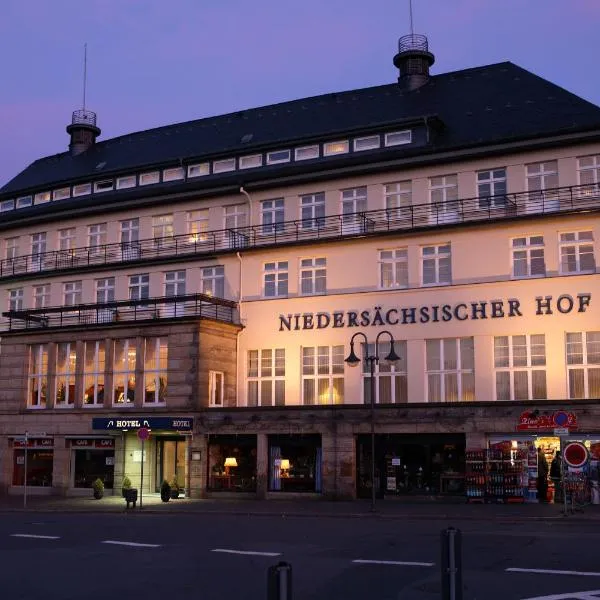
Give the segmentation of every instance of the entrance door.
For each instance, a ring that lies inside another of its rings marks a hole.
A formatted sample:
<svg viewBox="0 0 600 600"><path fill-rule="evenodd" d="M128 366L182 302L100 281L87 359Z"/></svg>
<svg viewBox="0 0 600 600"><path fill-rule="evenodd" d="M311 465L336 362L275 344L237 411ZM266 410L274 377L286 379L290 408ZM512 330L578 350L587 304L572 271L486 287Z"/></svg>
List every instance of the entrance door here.
<svg viewBox="0 0 600 600"><path fill-rule="evenodd" d="M158 439L156 444L157 452L157 457L156 464L157 468L156 487L158 492L163 481L165 480L170 483L176 478L179 489L185 489L186 443L185 438L171 439Z"/></svg>

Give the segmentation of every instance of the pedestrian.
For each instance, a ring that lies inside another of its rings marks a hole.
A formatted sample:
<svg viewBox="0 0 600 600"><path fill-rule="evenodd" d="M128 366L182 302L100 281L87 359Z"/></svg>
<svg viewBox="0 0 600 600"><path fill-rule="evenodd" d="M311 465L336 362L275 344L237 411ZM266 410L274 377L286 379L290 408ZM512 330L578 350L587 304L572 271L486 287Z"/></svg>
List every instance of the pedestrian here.
<svg viewBox="0 0 600 600"><path fill-rule="evenodd" d="M562 462L561 451L557 450L550 466L550 478L554 485L555 493L554 497L556 503L562 500Z"/></svg>
<svg viewBox="0 0 600 600"><path fill-rule="evenodd" d="M538 446L537 463L537 493L539 502L543 503L547 502L548 480L548 464L542 448Z"/></svg>

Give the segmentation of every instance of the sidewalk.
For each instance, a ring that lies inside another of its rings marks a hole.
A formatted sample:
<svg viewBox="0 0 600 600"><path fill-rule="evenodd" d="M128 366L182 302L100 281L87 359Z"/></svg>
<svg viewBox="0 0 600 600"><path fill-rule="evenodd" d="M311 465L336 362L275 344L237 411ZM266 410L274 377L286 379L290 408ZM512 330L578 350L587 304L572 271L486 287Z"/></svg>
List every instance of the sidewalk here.
<svg viewBox="0 0 600 600"><path fill-rule="evenodd" d="M0 512L31 512L165 514L196 514L344 518L374 518L416 520L484 520L500 522L541 521L582 521L600 524L600 506L587 506L584 511L563 516L562 505L540 504L514 504L510 505L451 503L433 501L427 498L418 501L411 499L406 501L393 499L378 500L374 514L368 501L363 500L349 501L331 501L323 499L271 499L267 500L222 498L200 499L181 498L163 503L158 495L143 496L143 506L126 510L124 499L119 496L107 496L98 501L90 497L73 497L65 498L32 496L27 499L27 509L23 508L23 496L11 496L0 498Z"/></svg>

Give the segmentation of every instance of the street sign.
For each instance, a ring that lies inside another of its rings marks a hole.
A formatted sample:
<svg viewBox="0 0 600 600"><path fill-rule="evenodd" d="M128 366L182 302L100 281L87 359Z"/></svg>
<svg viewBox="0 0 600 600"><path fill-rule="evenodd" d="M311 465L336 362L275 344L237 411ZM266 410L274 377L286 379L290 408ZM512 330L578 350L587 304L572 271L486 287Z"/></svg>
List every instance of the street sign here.
<svg viewBox="0 0 600 600"><path fill-rule="evenodd" d="M150 435L150 431L147 427L143 427L139 429L138 428L137 435L139 439L144 441L149 439Z"/></svg>
<svg viewBox="0 0 600 600"><path fill-rule="evenodd" d="M554 436L565 436L569 435L569 428L555 428L554 431Z"/></svg>
<svg viewBox="0 0 600 600"><path fill-rule="evenodd" d="M585 445L580 442L571 442L564 447L563 456L564 461L569 467L576 468L581 468L588 462L588 451Z"/></svg>

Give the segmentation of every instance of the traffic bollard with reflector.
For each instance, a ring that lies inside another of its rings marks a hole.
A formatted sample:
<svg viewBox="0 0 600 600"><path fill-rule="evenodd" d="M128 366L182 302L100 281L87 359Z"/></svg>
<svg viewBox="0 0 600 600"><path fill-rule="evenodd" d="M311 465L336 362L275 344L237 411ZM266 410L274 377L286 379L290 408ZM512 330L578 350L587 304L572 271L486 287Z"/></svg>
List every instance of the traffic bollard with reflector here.
<svg viewBox="0 0 600 600"><path fill-rule="evenodd" d="M267 600L292 600L292 568L290 564L285 562L280 562L276 565L269 567L268 572L268 593Z"/></svg>
<svg viewBox="0 0 600 600"><path fill-rule="evenodd" d="M462 569L461 531L451 527L441 531L441 562L442 594L442 600L463 600Z"/></svg>

